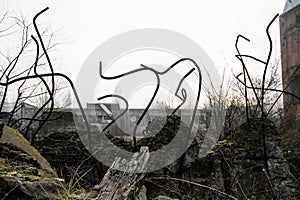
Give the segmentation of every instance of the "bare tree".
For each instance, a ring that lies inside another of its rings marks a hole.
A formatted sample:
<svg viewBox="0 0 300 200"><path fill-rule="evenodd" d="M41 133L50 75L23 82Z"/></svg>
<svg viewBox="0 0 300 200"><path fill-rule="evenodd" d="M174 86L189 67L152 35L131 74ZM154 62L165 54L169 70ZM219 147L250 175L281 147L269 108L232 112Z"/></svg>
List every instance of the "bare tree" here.
<svg viewBox="0 0 300 200"><path fill-rule="evenodd" d="M278 114L282 113L282 108L278 107L281 105L280 102L283 94L293 97L299 101L300 99L297 95L292 92L288 91L287 88L280 89L281 83L278 73L278 60L272 65L270 61L272 54L273 46L273 42L269 32L270 27L274 22L278 16L277 14L267 26L266 31L269 43L268 55L266 59L260 59L251 55L243 54L240 53L238 46L239 39L243 39L249 42L250 40L245 37L241 35L237 36L236 44L236 48L238 53L236 56L240 61L243 68L243 72L235 76L243 88L243 95L245 100L244 102L246 105L247 118L249 119L249 104L255 105L255 109L259 111L261 126L260 125L259 131L262 137L262 143L264 159L264 164L268 173L268 157L267 153L265 125L266 121ZM244 60L245 58L253 60L263 65L263 73L261 78L254 78L250 75L249 70L250 68L245 64ZM254 95L249 96L250 91ZM259 116L256 113L255 117ZM240 77L244 77L241 79Z"/></svg>
<svg viewBox="0 0 300 200"><path fill-rule="evenodd" d="M0 101L0 112L4 112L9 113L5 123L10 126L16 126L25 125L23 130L19 130L26 136L31 135L31 140L33 140L36 134L47 120L56 120L51 118L51 114L54 108L60 106L67 106L70 102L70 97L68 81L63 75L54 75L54 68L49 53L61 43L56 41L55 32L51 31L51 26L46 26L42 32L38 29L37 19L44 10L35 16L32 23L27 22L23 17L11 16L9 12L4 13L0 21L0 39L7 43L7 48L0 49L0 90L1 94ZM18 113L23 112L22 110L26 104L31 104L36 109L30 114L20 116L16 119Z"/></svg>

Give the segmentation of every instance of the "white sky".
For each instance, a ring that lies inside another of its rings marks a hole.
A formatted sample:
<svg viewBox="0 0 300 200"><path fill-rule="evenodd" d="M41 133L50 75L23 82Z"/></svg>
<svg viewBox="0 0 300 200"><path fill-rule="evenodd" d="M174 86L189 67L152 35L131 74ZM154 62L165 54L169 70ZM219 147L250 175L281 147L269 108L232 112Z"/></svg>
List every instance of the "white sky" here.
<svg viewBox="0 0 300 200"><path fill-rule="evenodd" d="M91 0L87 1L79 0L75 1L49 0L1 0L2 7L22 13L30 20L38 12L47 6L51 8L43 15L62 36L69 43L59 47L59 52L58 61L62 64L62 68L74 81L82 64L89 54L100 44L113 36L121 33L127 31L140 28L160 28L172 30L185 35L199 44L209 55L219 70L226 66L233 68L236 73L239 73L240 65L238 61L235 57L236 52L234 47L236 36L241 33L251 39L251 43L243 42L241 44L244 53L252 53L262 59L266 57L267 53L267 38L265 33L265 29L270 20L278 13L281 14L284 8L285 0L226 0L212 1L190 0L186 1L180 0L153 0L149 1L141 0L130 0L126 1L122 0ZM277 20L273 26L271 32L275 45L275 49L274 53L276 57L280 58L279 39L279 24Z"/></svg>

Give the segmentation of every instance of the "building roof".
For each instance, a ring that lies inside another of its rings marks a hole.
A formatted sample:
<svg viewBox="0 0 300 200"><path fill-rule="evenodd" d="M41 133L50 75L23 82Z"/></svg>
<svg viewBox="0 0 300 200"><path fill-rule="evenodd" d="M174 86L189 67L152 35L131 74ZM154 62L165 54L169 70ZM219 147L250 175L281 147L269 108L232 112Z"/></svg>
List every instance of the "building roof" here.
<svg viewBox="0 0 300 200"><path fill-rule="evenodd" d="M287 0L285 5L283 13L285 13L289 11L293 8L294 8L300 4L300 0Z"/></svg>

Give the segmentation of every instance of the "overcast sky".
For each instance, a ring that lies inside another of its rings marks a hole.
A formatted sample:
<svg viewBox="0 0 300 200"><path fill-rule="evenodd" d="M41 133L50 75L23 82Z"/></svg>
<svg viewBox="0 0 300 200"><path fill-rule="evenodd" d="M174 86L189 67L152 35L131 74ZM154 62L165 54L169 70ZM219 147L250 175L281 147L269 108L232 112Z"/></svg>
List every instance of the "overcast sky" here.
<svg viewBox="0 0 300 200"><path fill-rule="evenodd" d="M39 11L48 6L50 9L43 15L62 36L68 43L58 48L60 55L57 60L62 64L62 69L74 79L87 56L100 44L113 36L123 32L140 28L159 28L168 29L183 34L198 43L209 55L219 70L226 66L232 67L235 70L241 69L239 63L235 57L236 52L234 47L236 36L241 33L251 39L251 43L241 42L241 48L244 53L252 53L263 59L267 54L267 38L265 33L265 29L270 20L278 13L281 14L284 8L285 0L240 0L212 1L190 0L186 1L180 0L153 0L149 1L137 0L112 0L106 1L102 0L91 0L87 1L79 0L75 1L49 0L1 0L2 7L15 11L23 13L29 20ZM277 20L270 30L275 44L275 56L280 57L279 44L279 26Z"/></svg>

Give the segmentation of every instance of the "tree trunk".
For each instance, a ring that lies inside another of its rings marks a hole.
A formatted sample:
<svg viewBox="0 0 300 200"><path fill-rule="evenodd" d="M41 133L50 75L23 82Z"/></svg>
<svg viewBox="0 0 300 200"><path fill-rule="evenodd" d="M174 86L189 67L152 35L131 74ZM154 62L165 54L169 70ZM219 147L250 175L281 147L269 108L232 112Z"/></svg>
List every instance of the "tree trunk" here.
<svg viewBox="0 0 300 200"><path fill-rule="evenodd" d="M85 199L110 200L130 200L134 198L138 193L142 182L145 177L145 173L143 173L148 161L150 155L148 147L141 147L140 152L135 152L130 161L123 160L119 157L117 157L103 178L100 184L95 186L88 194Z"/></svg>

